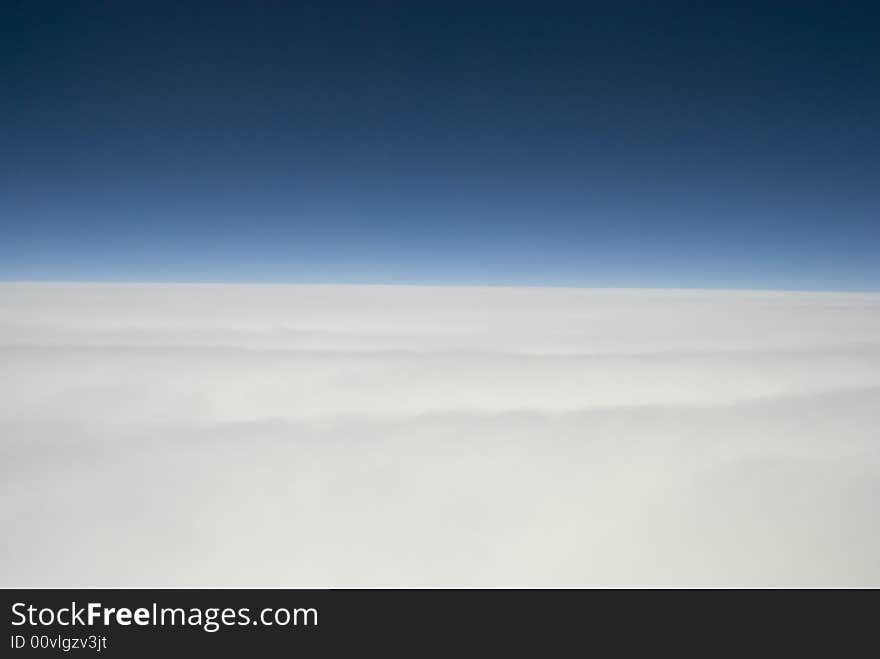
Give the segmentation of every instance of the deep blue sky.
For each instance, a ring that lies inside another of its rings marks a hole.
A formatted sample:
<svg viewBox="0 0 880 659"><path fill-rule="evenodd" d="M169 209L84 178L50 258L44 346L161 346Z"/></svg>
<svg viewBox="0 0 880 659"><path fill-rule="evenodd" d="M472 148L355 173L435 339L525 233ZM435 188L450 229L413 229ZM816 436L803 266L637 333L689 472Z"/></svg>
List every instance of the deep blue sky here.
<svg viewBox="0 0 880 659"><path fill-rule="evenodd" d="M49 2L5 0L0 8L0 280L168 280L880 289L880 4L832 2L650 2L566 3L369 1L343 2Z"/></svg>

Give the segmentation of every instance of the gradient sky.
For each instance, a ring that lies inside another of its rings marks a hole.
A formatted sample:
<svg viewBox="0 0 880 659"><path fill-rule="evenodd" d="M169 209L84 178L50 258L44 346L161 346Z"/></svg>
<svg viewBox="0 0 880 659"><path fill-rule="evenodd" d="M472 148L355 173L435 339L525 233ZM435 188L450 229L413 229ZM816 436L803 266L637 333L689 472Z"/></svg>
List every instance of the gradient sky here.
<svg viewBox="0 0 880 659"><path fill-rule="evenodd" d="M876 3L786 2L366 2L21 2L0 4L0 279L22 280L244 281L833 289L880 290L880 7Z"/></svg>

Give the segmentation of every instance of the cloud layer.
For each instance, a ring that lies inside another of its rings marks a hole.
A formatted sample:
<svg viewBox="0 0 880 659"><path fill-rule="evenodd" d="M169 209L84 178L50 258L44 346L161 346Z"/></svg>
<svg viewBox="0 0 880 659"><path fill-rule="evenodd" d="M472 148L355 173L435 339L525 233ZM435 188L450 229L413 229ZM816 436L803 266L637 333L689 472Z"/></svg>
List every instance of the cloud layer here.
<svg viewBox="0 0 880 659"><path fill-rule="evenodd" d="M6 540L0 546L0 585L505 585L880 585L880 432L880 294L313 286L4 284L0 286L0 517Z"/></svg>

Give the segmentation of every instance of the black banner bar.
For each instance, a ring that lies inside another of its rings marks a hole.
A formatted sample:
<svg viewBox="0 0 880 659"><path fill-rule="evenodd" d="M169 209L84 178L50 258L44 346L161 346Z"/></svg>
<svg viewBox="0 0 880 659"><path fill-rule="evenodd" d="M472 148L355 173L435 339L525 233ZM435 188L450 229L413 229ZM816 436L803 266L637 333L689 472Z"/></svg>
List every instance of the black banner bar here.
<svg viewBox="0 0 880 659"><path fill-rule="evenodd" d="M601 646L624 650L680 649L689 646L708 651L736 646L744 650L766 650L775 643L782 650L805 640L815 648L823 643L836 653L873 629L875 591L639 590L407 590L181 589L37 590L3 590L8 632L3 656L70 654L77 656L160 656L164 654L205 656L215 652L243 654L317 652L321 654L361 649L396 650L417 654L441 648L456 652L530 647L543 655L579 648L583 653Z"/></svg>

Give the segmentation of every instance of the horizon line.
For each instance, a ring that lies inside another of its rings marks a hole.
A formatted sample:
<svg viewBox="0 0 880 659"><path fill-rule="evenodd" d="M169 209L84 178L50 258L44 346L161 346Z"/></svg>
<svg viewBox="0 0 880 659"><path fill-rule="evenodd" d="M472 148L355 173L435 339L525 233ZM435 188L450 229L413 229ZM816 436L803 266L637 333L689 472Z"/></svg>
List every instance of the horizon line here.
<svg viewBox="0 0 880 659"><path fill-rule="evenodd" d="M285 281L181 280L113 280L70 279L66 280L0 279L0 285L81 285L104 286L146 286L157 285L180 286L223 286L312 287L415 288L446 289L516 289L614 291L646 291L744 293L801 293L854 294L880 295L880 288L831 289L795 288L700 286L641 286L607 285L595 286L568 284L509 284L487 283L460 284L401 282L306 281Z"/></svg>

